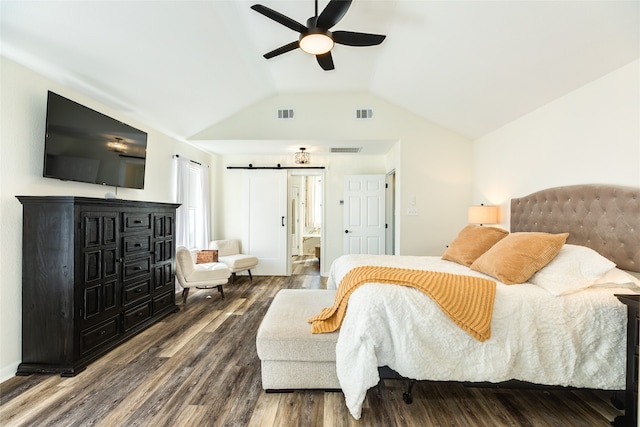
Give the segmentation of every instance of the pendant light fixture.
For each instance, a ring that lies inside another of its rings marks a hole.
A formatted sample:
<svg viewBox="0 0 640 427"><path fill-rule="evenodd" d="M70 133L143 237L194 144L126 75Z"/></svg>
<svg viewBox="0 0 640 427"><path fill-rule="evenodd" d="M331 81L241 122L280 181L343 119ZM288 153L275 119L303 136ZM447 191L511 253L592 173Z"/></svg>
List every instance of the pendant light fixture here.
<svg viewBox="0 0 640 427"><path fill-rule="evenodd" d="M300 151L295 153L294 159L296 164L309 164L310 162L310 156L305 147L300 147Z"/></svg>

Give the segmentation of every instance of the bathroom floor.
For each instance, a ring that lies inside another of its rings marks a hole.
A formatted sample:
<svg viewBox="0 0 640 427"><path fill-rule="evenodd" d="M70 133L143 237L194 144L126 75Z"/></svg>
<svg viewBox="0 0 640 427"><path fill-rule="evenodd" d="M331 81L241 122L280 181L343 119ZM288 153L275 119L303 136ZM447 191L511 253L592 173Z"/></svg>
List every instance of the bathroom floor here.
<svg viewBox="0 0 640 427"><path fill-rule="evenodd" d="M292 256L292 275L320 275L320 263L318 258L313 255L305 255L301 256Z"/></svg>

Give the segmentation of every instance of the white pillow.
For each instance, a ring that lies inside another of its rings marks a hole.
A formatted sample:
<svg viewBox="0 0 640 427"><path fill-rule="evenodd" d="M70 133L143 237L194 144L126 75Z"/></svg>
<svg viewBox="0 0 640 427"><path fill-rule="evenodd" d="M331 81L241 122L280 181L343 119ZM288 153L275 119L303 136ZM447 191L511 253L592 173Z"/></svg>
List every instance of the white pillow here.
<svg viewBox="0 0 640 427"><path fill-rule="evenodd" d="M614 268L608 272L603 276L595 281L593 285L632 285L636 287L640 287L640 280L632 275L624 271L617 268Z"/></svg>
<svg viewBox="0 0 640 427"><path fill-rule="evenodd" d="M528 281L545 289L552 294L557 296L563 295L583 289L592 285L597 280L616 267L615 263L605 258L592 249L582 246L565 244L555 258L543 268L534 274Z"/></svg>

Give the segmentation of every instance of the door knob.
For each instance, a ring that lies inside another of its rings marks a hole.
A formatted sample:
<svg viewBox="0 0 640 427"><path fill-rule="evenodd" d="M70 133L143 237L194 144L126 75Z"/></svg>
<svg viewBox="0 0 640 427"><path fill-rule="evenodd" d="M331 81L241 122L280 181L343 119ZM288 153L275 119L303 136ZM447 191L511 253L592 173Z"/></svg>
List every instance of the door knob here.
<svg viewBox="0 0 640 427"><path fill-rule="evenodd" d="M349 230L345 230L345 234L348 234L350 231Z"/></svg>

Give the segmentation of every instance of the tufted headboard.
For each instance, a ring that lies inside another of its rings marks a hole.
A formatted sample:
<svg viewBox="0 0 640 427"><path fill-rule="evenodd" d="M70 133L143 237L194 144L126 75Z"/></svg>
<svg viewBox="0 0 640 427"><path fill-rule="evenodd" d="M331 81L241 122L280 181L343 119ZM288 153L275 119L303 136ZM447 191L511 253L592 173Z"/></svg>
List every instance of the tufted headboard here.
<svg viewBox="0 0 640 427"><path fill-rule="evenodd" d="M520 198L511 199L511 232L536 231L553 233L570 232L567 243L590 247L602 255L616 263L619 268L640 273L640 188L610 185L573 185L542 190Z"/></svg>

